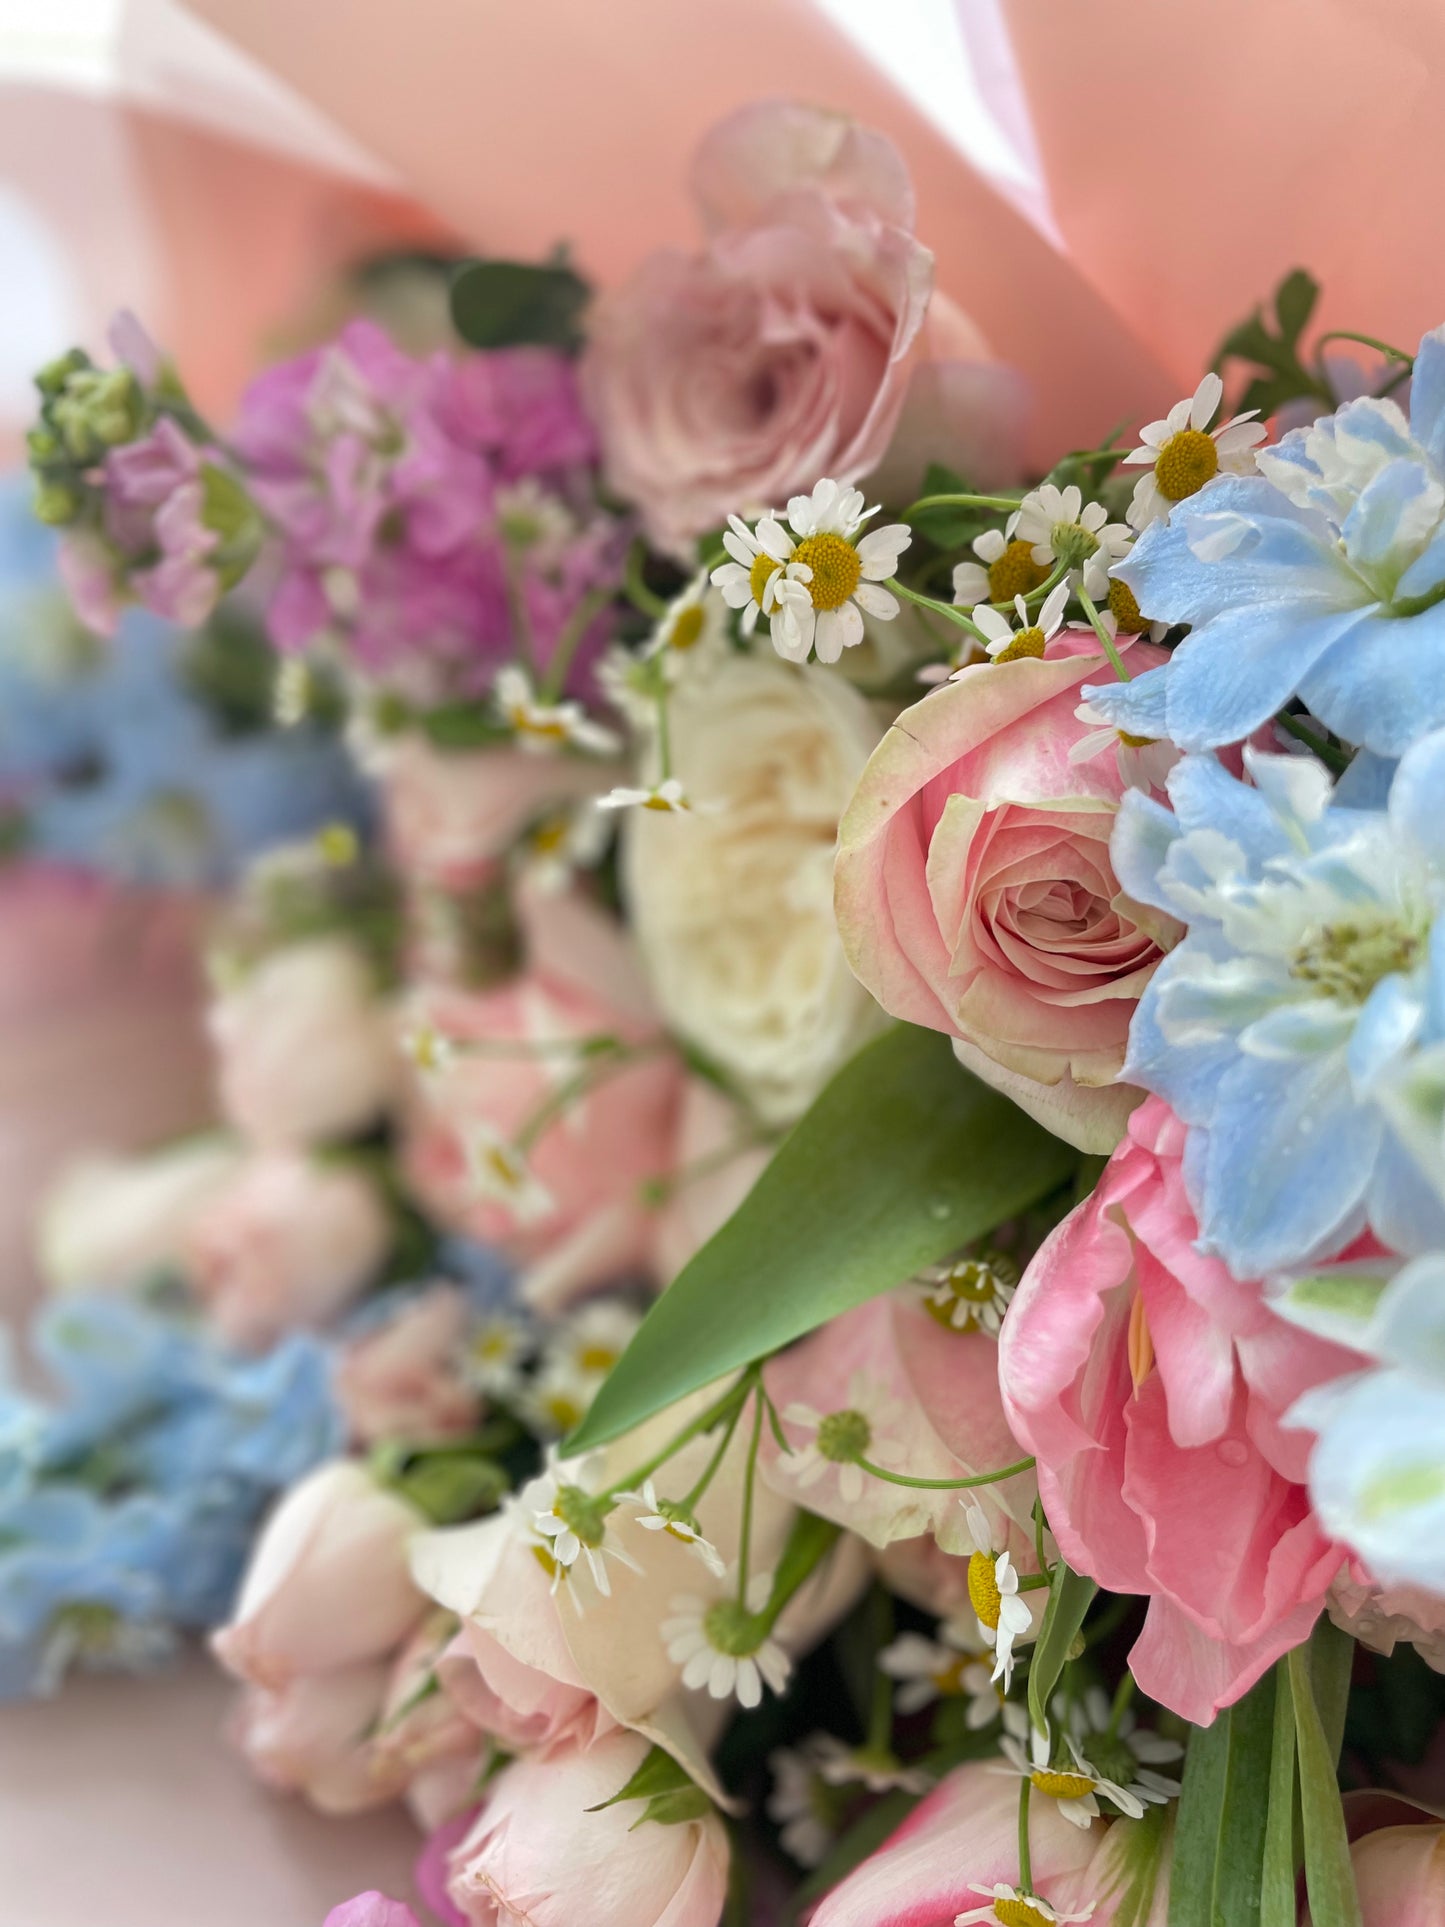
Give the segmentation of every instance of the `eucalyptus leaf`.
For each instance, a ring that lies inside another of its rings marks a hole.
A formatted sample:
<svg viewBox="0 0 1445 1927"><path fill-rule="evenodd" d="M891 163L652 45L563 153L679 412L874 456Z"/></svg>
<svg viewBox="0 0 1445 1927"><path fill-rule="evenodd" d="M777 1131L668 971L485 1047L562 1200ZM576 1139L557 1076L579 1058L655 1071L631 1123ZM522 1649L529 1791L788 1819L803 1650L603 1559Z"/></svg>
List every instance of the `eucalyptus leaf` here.
<svg viewBox="0 0 1445 1927"><path fill-rule="evenodd" d="M1362 1916L1350 1858L1343 1809L1332 1750L1316 1702L1309 1647L1295 1647L1287 1657L1287 1675L1292 1696L1295 1722L1307 1894L1313 1927L1362 1927Z"/></svg>
<svg viewBox="0 0 1445 1927"><path fill-rule="evenodd" d="M474 348L493 349L523 345L537 345L572 350L581 344L580 318L589 298L589 287L571 268L560 262L540 264L497 260L467 262L454 273L451 289L452 321L462 339Z"/></svg>
<svg viewBox="0 0 1445 1927"><path fill-rule="evenodd" d="M1048 1731L1048 1704L1098 1588L1095 1581L1073 1571L1061 1560L1054 1568L1046 1610L1030 1660L1028 1686L1028 1701L1031 1723L1038 1732Z"/></svg>
<svg viewBox="0 0 1445 1927"><path fill-rule="evenodd" d="M616 1437L701 1387L771 1352L907 1278L1029 1207L1071 1177L1077 1158L1071 1149L958 1066L945 1037L910 1026L897 1026L860 1052L841 1070L785 1140L736 1213L690 1262L653 1307L567 1447L582 1451Z"/></svg>

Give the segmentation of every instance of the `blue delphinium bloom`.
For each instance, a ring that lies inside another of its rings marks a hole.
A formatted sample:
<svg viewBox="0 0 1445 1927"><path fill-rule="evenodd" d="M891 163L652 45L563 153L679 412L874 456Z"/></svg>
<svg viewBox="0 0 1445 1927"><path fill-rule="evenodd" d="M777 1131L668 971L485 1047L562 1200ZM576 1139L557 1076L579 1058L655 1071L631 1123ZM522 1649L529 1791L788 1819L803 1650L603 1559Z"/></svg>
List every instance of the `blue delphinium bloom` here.
<svg viewBox="0 0 1445 1927"><path fill-rule="evenodd" d="M1445 1242L1445 1203L1392 1125L1383 1095L1415 1052L1445 1038L1445 741L1444 730L1420 742L1400 762L1385 811L1351 809L1332 800L1329 776L1310 758L1245 754L1255 788L1236 780L1212 757L1187 756L1168 778L1173 813L1136 791L1124 799L1113 842L1115 868L1124 892L1179 919L1188 933L1160 965L1136 1012L1122 1078L1159 1094L1191 1128L1184 1171L1205 1244L1243 1277L1262 1277L1341 1246L1369 1224L1392 1250L1417 1251Z"/></svg>
<svg viewBox="0 0 1445 1927"><path fill-rule="evenodd" d="M1083 695L1116 726L1134 733L1162 733L1189 751L1242 740L1295 697L1342 739L1392 759L1445 720L1445 331L1444 327L1423 337L1415 367L1408 420L1394 399L1360 398L1258 453L1258 476L1220 477L1174 507L1167 520L1151 526L1116 570L1150 619L1191 625L1169 663L1127 684L1085 688Z"/></svg>
<svg viewBox="0 0 1445 1927"><path fill-rule="evenodd" d="M329 1357L318 1340L296 1333L260 1358L225 1351L196 1326L132 1300L76 1300L49 1305L38 1320L35 1348L60 1396L49 1409L9 1388L0 1388L0 1450L9 1442L8 1476L0 1480L0 1697L52 1689L70 1663L142 1665L165 1651L177 1632L214 1626L228 1615L261 1514L273 1495L340 1448L345 1431L331 1394Z"/></svg>

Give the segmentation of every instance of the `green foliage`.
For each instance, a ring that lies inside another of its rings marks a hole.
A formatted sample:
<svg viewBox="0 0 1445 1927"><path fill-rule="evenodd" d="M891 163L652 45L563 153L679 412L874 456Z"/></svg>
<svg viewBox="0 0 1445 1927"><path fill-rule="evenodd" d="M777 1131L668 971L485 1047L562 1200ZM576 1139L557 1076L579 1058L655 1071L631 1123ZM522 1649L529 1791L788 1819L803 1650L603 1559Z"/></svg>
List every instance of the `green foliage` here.
<svg viewBox="0 0 1445 1927"><path fill-rule="evenodd" d="M1053 1570L1048 1603L1030 1662L1028 1685L1028 1703L1031 1723L1039 1733L1048 1730L1048 1704L1098 1589L1096 1582L1074 1572L1061 1559Z"/></svg>
<svg viewBox="0 0 1445 1927"><path fill-rule="evenodd" d="M1220 371L1227 360L1240 360L1257 370L1237 403L1240 410L1256 409L1265 418L1291 400L1309 396L1333 407L1333 395L1319 373L1305 366L1300 353L1301 336L1313 313L1320 287L1306 271L1298 268L1285 277L1274 293L1272 321L1260 307L1226 336L1215 355L1213 366Z"/></svg>
<svg viewBox="0 0 1445 1927"><path fill-rule="evenodd" d="M568 1447L580 1451L615 1437L699 1388L787 1344L830 1319L899 1283L1033 1204L1072 1176L1077 1154L958 1066L946 1039L929 1031L898 1025L846 1064L786 1139L738 1211L688 1265L652 1309Z"/></svg>
<svg viewBox="0 0 1445 1927"><path fill-rule="evenodd" d="M436 747L448 750L497 747L509 741L512 734L497 718L490 704L479 699L458 699L424 711L416 719L427 736Z"/></svg>
<svg viewBox="0 0 1445 1927"><path fill-rule="evenodd" d="M912 517L912 528L941 550L954 550L963 547L984 530L997 525L1003 518L997 513L963 505L931 507ZM932 463L928 466L918 499L939 495L976 493L975 485L965 477L942 464Z"/></svg>
<svg viewBox="0 0 1445 1927"><path fill-rule="evenodd" d="M574 351L581 343L580 319L591 294L587 284L562 259L543 264L498 260L467 262L456 270L451 283L452 321L463 340L476 349L494 349L522 345L540 345Z"/></svg>
<svg viewBox="0 0 1445 1927"><path fill-rule="evenodd" d="M1275 1680L1270 1674L1234 1706L1221 1712L1210 1727L1191 1730L1177 1820L1170 1892L1169 1927L1254 1927L1259 1921L1272 1756Z"/></svg>
<svg viewBox="0 0 1445 1927"><path fill-rule="evenodd" d="M1298 1646L1288 1654L1281 1688L1292 1694L1298 1765L1307 1893L1313 1927L1363 1927L1351 1862L1332 1746L1319 1701L1324 1698L1327 1719L1331 1711L1331 1688L1336 1702L1339 1669L1330 1650L1322 1666L1320 1651Z"/></svg>
<svg viewBox="0 0 1445 1927"><path fill-rule="evenodd" d="M713 1809L708 1797L691 1779L682 1767L663 1749L654 1745L628 1781L610 1798L587 1810L593 1813L629 1801L641 1800L646 1804L632 1830L649 1820L664 1824L679 1824L704 1817Z"/></svg>

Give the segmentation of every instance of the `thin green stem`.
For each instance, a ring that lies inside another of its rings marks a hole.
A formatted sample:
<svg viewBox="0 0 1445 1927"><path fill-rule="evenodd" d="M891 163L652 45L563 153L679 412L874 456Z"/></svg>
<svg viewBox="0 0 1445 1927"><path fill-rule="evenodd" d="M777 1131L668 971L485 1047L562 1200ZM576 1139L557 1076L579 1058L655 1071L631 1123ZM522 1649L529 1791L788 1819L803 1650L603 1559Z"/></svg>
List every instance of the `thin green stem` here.
<svg viewBox="0 0 1445 1927"><path fill-rule="evenodd" d="M999 1469L959 1479L926 1479L893 1473L861 1457L853 1461L866 1473L883 1481L912 1489L929 1490L945 1490L966 1489L993 1484L1033 1468L1037 1461L1031 1456Z"/></svg>
<svg viewBox="0 0 1445 1927"><path fill-rule="evenodd" d="M1307 747L1330 769L1338 775L1350 766L1350 756L1303 723L1299 718L1287 713L1280 713L1276 718L1277 724Z"/></svg>
<svg viewBox="0 0 1445 1927"><path fill-rule="evenodd" d="M1040 1571L1047 1570L1048 1562L1045 1556L1044 1537L1047 1524L1041 1499L1036 1498L1033 1509L1034 1534L1036 1557Z"/></svg>
<svg viewBox="0 0 1445 1927"><path fill-rule="evenodd" d="M1033 590L1025 593L1023 599L1026 607L1032 607L1043 602L1069 573L1069 564L1059 561L1046 579ZM991 605L1006 611L1014 609L1014 602Z"/></svg>
<svg viewBox="0 0 1445 1927"><path fill-rule="evenodd" d="M593 620L612 598L613 592L610 587L601 587L591 591L580 600L558 638L541 683L539 694L543 702L555 702L562 696L567 675L577 650Z"/></svg>
<svg viewBox="0 0 1445 1927"><path fill-rule="evenodd" d="M1135 1682L1132 1673L1126 1669L1121 1679L1112 1701L1107 1729L1107 1737L1112 1738L1117 1734L1122 1720L1132 1700L1135 1689Z"/></svg>
<svg viewBox="0 0 1445 1927"><path fill-rule="evenodd" d="M732 1441L743 1408L740 1401L724 1422L719 1442L699 1479L679 1503L691 1515L713 1480Z"/></svg>
<svg viewBox="0 0 1445 1927"><path fill-rule="evenodd" d="M735 1418L745 1403L754 1381L755 1372L750 1370L699 1415L687 1424L661 1449L606 1489L599 1497L610 1498L623 1491L636 1490L663 1464L693 1439L708 1432L731 1416Z"/></svg>
<svg viewBox="0 0 1445 1927"><path fill-rule="evenodd" d="M901 512L900 520L910 523L917 514L930 509L942 507L974 507L1009 513L1017 508L1022 497L1021 493L1007 496L966 493L947 493L923 497Z"/></svg>
<svg viewBox="0 0 1445 1927"><path fill-rule="evenodd" d="M1048 1589L1052 1582L1052 1574L1046 1570L1036 1574L1018 1574L1018 1591L1023 1592Z"/></svg>
<svg viewBox="0 0 1445 1927"><path fill-rule="evenodd" d="M512 1141L520 1156L527 1156L545 1131L574 1102L633 1063L669 1048L667 1041L661 1038L635 1046L619 1046L616 1050L592 1059L577 1073L563 1082L527 1119Z"/></svg>
<svg viewBox="0 0 1445 1927"><path fill-rule="evenodd" d="M1415 357L1402 349L1375 337L1349 330L1332 330L1321 335L1316 341L1315 350L1317 361L1327 343L1338 340L1354 342L1374 349L1391 359L1413 367Z"/></svg>
<svg viewBox="0 0 1445 1927"><path fill-rule="evenodd" d="M519 660L534 675L537 671L537 657L530 620L512 552L504 548L503 567L504 584L508 611Z"/></svg>
<svg viewBox="0 0 1445 1927"><path fill-rule="evenodd" d="M659 766L659 783L666 782L672 775L670 730L667 692L663 691L657 695L657 731Z"/></svg>
<svg viewBox="0 0 1445 1927"><path fill-rule="evenodd" d="M989 639L985 633L956 607L911 589L895 578L887 581L884 586L908 601L945 617L954 624L963 629L981 644L986 645Z"/></svg>
<svg viewBox="0 0 1445 1927"><path fill-rule="evenodd" d="M638 610L655 621L665 615L668 604L648 587L643 576L643 565L646 554L646 544L639 538L629 549L626 561L623 584L623 592Z"/></svg>
<svg viewBox="0 0 1445 1927"><path fill-rule="evenodd" d="M739 1540L738 1603L746 1608L747 1601L756 1473L764 1413L762 1388L759 1382L756 1387L752 1433L747 1458Z"/></svg>
<svg viewBox="0 0 1445 1927"><path fill-rule="evenodd" d="M1019 1889L1025 1894L1032 1894L1033 1884L1029 1835L1029 1810L1031 1790L1031 1781L1026 1775L1020 1782L1018 1827Z"/></svg>
<svg viewBox="0 0 1445 1927"><path fill-rule="evenodd" d="M893 1724L893 1682L878 1663L879 1656L893 1636L893 1611L891 1597L882 1586L874 1588L872 1607L874 1662L866 1746L870 1754L881 1755L891 1752Z"/></svg>
<svg viewBox="0 0 1445 1927"><path fill-rule="evenodd" d="M1098 612L1081 582L1076 591L1078 598L1107 658L1121 683L1131 679L1114 640L1102 623Z"/></svg>

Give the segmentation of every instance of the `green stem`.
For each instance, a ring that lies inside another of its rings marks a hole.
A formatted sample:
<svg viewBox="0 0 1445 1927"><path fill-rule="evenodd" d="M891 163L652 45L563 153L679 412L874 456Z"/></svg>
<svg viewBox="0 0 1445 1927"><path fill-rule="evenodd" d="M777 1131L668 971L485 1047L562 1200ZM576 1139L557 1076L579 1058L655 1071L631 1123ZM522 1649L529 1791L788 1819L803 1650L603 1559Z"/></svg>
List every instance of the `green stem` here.
<svg viewBox="0 0 1445 1927"><path fill-rule="evenodd" d="M893 1473L861 1457L853 1461L866 1473L883 1481L912 1489L929 1490L947 1490L966 1489L993 1484L1034 1468L1036 1459L1031 1456L999 1469L959 1479L926 1479Z"/></svg>
<svg viewBox="0 0 1445 1927"><path fill-rule="evenodd" d="M981 644L986 645L989 637L957 608L907 587L895 578L888 580L884 586L908 601L941 615L957 626L962 628Z"/></svg>
<svg viewBox="0 0 1445 1927"><path fill-rule="evenodd" d="M1131 1702L1135 1691L1135 1682L1131 1672L1126 1669L1113 1698L1107 1729L1107 1736L1112 1739L1117 1734L1121 1721Z"/></svg>
<svg viewBox="0 0 1445 1927"><path fill-rule="evenodd" d="M1069 573L1068 563L1059 562L1043 583L1033 590L1025 593L1023 599L1026 607L1030 608L1045 601L1050 593ZM1013 610L1013 602L991 605L1005 611Z"/></svg>
<svg viewBox="0 0 1445 1927"><path fill-rule="evenodd" d="M1102 623L1098 612L1084 588L1081 581L1076 592L1079 600L1107 658L1121 683L1131 679L1115 643Z"/></svg>
<svg viewBox="0 0 1445 1927"><path fill-rule="evenodd" d="M630 548L626 560L623 587L624 593L638 610L655 621L665 614L668 604L647 586L643 574L646 546L640 538Z"/></svg>
<svg viewBox="0 0 1445 1927"><path fill-rule="evenodd" d="M694 1514L696 1506L712 1482L732 1441L741 1414L742 1406L740 1401L724 1422L719 1442L700 1478L680 1502L681 1506L690 1514Z"/></svg>
<svg viewBox="0 0 1445 1927"><path fill-rule="evenodd" d="M1350 756L1332 744L1293 715L1281 713L1275 718L1278 724L1308 748L1330 769L1337 774L1343 773L1349 766Z"/></svg>
<svg viewBox="0 0 1445 1927"><path fill-rule="evenodd" d="M1036 1556L1040 1571L1047 1570L1048 1562L1045 1556L1044 1537L1047 1524L1041 1499L1036 1498L1033 1509L1034 1533Z"/></svg>
<svg viewBox="0 0 1445 1927"><path fill-rule="evenodd" d="M664 1447L610 1486L599 1497L610 1498L621 1492L639 1489L646 1479L694 1438L711 1430L730 1416L740 1412L754 1381L755 1372L750 1370L699 1415L682 1428Z"/></svg>
<svg viewBox="0 0 1445 1927"><path fill-rule="evenodd" d="M757 1384L755 1394L753 1428L747 1458L739 1540L738 1603L746 1608L747 1598L757 1463L763 1422L763 1395L761 1385Z"/></svg>
<svg viewBox="0 0 1445 1927"><path fill-rule="evenodd" d="M510 550L504 548L503 569L506 600L519 660L532 675L537 673L537 660L533 634L515 564L515 559Z"/></svg>
<svg viewBox="0 0 1445 1927"><path fill-rule="evenodd" d="M660 691L657 698L657 731L659 766L659 784L668 781L672 775L671 749L668 704L668 694Z"/></svg>
<svg viewBox="0 0 1445 1927"><path fill-rule="evenodd" d="M1025 1776L1020 1783L1018 1831L1019 1887L1024 1894L1032 1894L1033 1883L1029 1835L1029 1809L1031 1789L1031 1780Z"/></svg>
<svg viewBox="0 0 1445 1927"><path fill-rule="evenodd" d="M1357 343L1374 349L1391 359L1413 367L1415 357L1393 345L1372 336L1348 330L1332 330L1321 335L1316 341L1315 350L1317 362L1325 346L1332 341L1341 340Z"/></svg>
<svg viewBox="0 0 1445 1927"><path fill-rule="evenodd" d="M615 1050L591 1060L576 1074L562 1083L527 1119L513 1140L514 1149L525 1158L546 1130L572 1103L632 1064L670 1048L667 1041L660 1038L637 1046L619 1045Z"/></svg>
<svg viewBox="0 0 1445 1927"><path fill-rule="evenodd" d="M1052 1575L1048 1570L1035 1574L1018 1574L1018 1591L1023 1592L1049 1589L1052 1583Z"/></svg>
<svg viewBox="0 0 1445 1927"><path fill-rule="evenodd" d="M900 521L911 522L917 514L930 509L942 507L975 507L1009 513L1018 507L1022 494L1003 496L966 493L947 493L923 497L901 512Z"/></svg>
<svg viewBox="0 0 1445 1927"><path fill-rule="evenodd" d="M540 685L539 695L542 702L555 703L562 696L567 675L577 650L594 618L612 598L613 592L610 587L601 587L591 591L580 600L558 638Z"/></svg>
<svg viewBox="0 0 1445 1927"><path fill-rule="evenodd" d="M872 1606L874 1664L866 1745L870 1754L881 1755L891 1751L893 1722L893 1683L878 1663L879 1656L891 1639L893 1631L893 1612L891 1596L880 1586L875 1587Z"/></svg>

